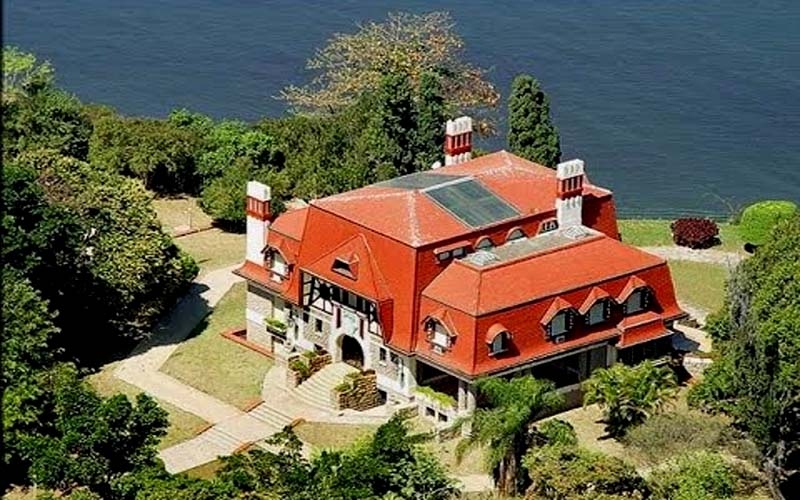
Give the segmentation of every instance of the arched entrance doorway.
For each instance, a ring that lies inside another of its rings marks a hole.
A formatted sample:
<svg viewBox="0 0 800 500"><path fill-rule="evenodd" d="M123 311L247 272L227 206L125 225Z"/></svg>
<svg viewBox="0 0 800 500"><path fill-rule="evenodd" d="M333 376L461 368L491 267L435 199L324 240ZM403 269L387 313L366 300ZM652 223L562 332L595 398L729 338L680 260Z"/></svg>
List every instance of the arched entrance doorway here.
<svg viewBox="0 0 800 500"><path fill-rule="evenodd" d="M343 362L360 369L362 369L364 364L364 354L360 344L356 339L347 335L343 335L340 340L341 358Z"/></svg>

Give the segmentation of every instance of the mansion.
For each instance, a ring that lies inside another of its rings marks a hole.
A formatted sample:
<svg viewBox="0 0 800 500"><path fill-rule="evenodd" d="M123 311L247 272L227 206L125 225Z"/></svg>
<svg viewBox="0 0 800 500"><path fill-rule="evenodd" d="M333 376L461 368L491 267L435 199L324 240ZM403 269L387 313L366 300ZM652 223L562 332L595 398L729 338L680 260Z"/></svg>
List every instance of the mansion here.
<svg viewBox="0 0 800 500"><path fill-rule="evenodd" d="M421 386L452 396L456 414L473 410L478 402L474 382L478 377L528 374L552 380L564 393L574 392L594 369L618 362L632 363L670 353L673 322L687 316L678 306L669 269L663 259L620 242L612 192L590 183L581 160L566 161L551 169L502 151L471 159L472 126L469 118L463 117L447 123L444 165L313 201L275 217L270 208L270 188L255 181L247 184L247 259L237 273L247 280L247 340L268 349L279 361L298 351L328 351L334 360L375 371L378 389L385 400L409 403L419 397Z"/></svg>

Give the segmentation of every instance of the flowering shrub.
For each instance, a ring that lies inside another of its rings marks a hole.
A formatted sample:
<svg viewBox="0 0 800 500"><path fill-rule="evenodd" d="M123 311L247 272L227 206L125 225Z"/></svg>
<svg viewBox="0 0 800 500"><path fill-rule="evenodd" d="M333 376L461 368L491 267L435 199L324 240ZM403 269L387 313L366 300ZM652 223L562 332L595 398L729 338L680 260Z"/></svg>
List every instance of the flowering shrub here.
<svg viewBox="0 0 800 500"><path fill-rule="evenodd" d="M704 249L709 248L719 243L719 229L716 223L712 220L704 218L681 218L674 221L671 225L673 240L676 245L688 247L694 249Z"/></svg>

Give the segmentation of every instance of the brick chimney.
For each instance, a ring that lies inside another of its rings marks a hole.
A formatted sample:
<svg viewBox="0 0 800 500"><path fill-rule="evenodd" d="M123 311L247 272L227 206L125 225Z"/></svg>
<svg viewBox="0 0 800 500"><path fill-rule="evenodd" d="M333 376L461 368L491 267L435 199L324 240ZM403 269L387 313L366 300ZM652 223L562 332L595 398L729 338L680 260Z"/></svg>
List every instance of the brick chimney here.
<svg viewBox="0 0 800 500"><path fill-rule="evenodd" d="M445 157L445 166L461 163L471 159L472 143L472 119L467 116L463 116L454 120L448 120L446 124L446 131L444 147Z"/></svg>
<svg viewBox="0 0 800 500"><path fill-rule="evenodd" d="M558 224L560 228L565 228L582 224L582 198L584 171L584 162L579 159L575 159L557 164L557 191L556 208Z"/></svg>
<svg viewBox="0 0 800 500"><path fill-rule="evenodd" d="M268 227L271 219L271 211L270 207L271 191L269 187L259 182L251 181L247 183L246 220L246 260L260 265L264 265L264 257L262 250L266 244Z"/></svg>

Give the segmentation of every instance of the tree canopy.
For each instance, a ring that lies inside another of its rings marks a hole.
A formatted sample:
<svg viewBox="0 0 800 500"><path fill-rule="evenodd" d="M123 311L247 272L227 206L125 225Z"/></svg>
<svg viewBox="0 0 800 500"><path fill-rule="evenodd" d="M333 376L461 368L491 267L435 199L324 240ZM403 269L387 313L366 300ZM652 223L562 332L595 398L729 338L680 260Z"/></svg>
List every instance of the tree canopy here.
<svg viewBox="0 0 800 500"><path fill-rule="evenodd" d="M465 61L462 55L464 42L454 30L454 24L448 13L432 12L420 15L405 13L390 14L384 22L370 22L359 26L357 33L337 34L307 62L307 68L316 73L310 84L301 87L288 85L281 94L296 110L310 112L336 112L354 103L365 93L376 90L385 74L402 74L408 78L415 93L420 91L426 72L442 75L445 100L455 109L492 108L499 102L499 95L492 84L485 79L485 71Z"/></svg>
<svg viewBox="0 0 800 500"><path fill-rule="evenodd" d="M512 88L508 104L508 144L511 152L527 159L554 169L560 161L561 156L560 141L557 130L551 122L549 104L549 100L536 79L529 75L519 75L512 81Z"/></svg>
<svg viewBox="0 0 800 500"><path fill-rule="evenodd" d="M691 390L690 403L710 411L722 411L732 416L737 426L745 430L760 447L767 460L767 469L777 487L788 493L800 487L800 334L800 216L795 215L774 228L768 241L736 268L729 282L725 306L714 322L715 348L721 355L705 372L703 381Z"/></svg>

